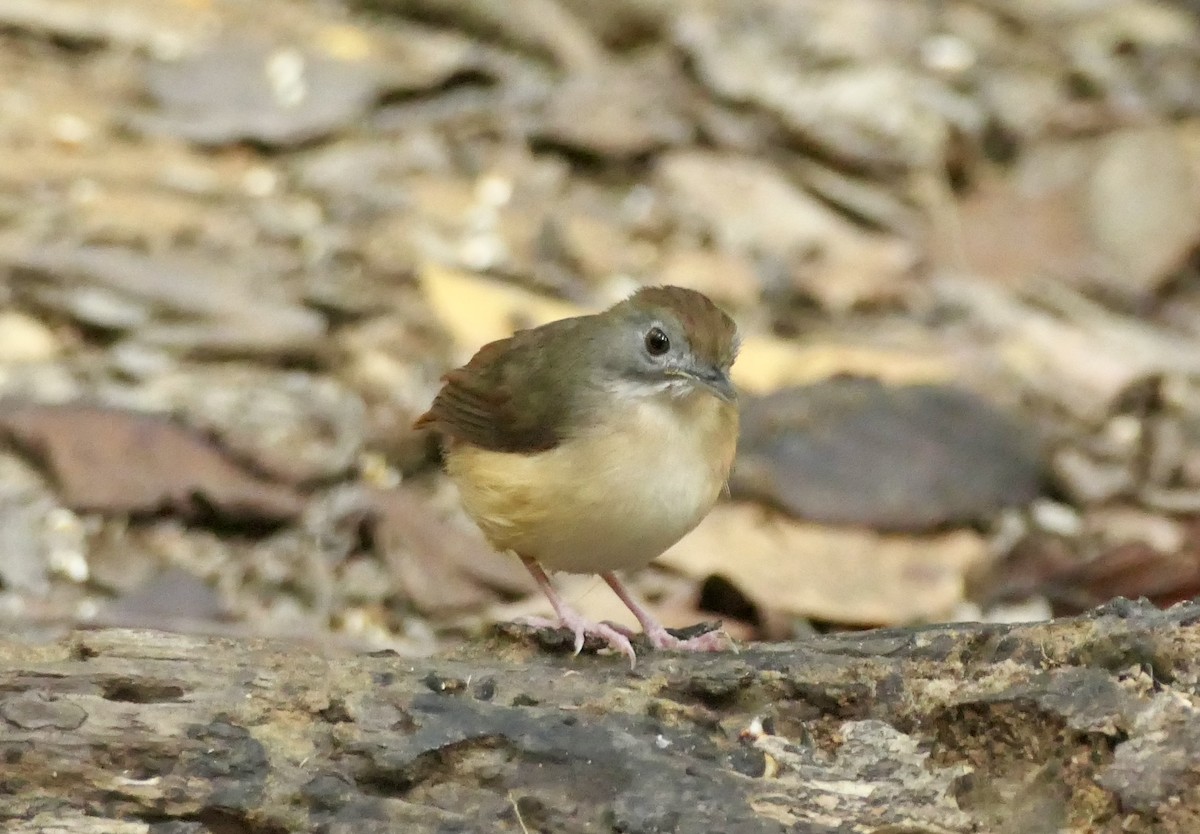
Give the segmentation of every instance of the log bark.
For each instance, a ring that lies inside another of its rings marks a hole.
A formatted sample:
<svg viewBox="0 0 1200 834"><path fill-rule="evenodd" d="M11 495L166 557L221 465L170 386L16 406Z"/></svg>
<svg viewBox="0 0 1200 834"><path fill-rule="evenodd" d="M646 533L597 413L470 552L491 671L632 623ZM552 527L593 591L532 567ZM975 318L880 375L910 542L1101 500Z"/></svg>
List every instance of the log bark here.
<svg viewBox="0 0 1200 834"><path fill-rule="evenodd" d="M544 635L545 646L511 626L448 657L412 660L385 653L339 657L288 641L210 638L131 630L78 631L53 644L0 642L0 816L4 831L142 834L348 832L854 832L920 834L934 832L1200 832L1200 604L1163 610L1121 600L1077 618L1025 625L965 624L830 635L716 655L645 654L633 672L621 658L555 653L556 635Z"/></svg>

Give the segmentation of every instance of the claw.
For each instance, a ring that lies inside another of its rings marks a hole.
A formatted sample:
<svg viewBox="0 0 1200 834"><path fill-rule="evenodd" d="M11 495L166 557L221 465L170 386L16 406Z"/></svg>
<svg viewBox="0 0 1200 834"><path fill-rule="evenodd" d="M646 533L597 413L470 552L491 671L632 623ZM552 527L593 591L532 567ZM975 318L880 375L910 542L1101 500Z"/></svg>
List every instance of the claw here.
<svg viewBox="0 0 1200 834"><path fill-rule="evenodd" d="M587 637L593 636L605 641L609 648L629 658L632 668L636 667L636 655L629 638L616 629L605 623L598 623L588 620L572 610L566 608L558 619L535 617L522 618L520 622L533 628L566 629L574 634L574 655L580 654Z"/></svg>

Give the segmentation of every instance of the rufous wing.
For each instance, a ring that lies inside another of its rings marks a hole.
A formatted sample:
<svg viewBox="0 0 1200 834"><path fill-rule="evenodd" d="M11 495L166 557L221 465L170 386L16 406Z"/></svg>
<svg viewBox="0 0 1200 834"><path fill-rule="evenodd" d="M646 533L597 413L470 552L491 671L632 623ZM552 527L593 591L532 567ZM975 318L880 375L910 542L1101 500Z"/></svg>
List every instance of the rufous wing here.
<svg viewBox="0 0 1200 834"><path fill-rule="evenodd" d="M466 365L449 372L443 377L444 384L428 411L414 423L414 427L437 430L445 437L494 451L532 453L553 448L562 440L562 428L571 402L559 382L561 376L548 369L549 360L562 348L564 336L569 342L570 319L533 330L519 331L510 337L487 344L478 351Z"/></svg>

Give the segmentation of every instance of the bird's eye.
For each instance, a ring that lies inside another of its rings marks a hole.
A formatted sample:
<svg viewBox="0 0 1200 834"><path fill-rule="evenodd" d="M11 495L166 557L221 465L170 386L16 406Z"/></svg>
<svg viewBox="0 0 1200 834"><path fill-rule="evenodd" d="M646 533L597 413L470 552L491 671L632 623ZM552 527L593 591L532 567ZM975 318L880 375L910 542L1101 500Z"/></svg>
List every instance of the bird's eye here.
<svg viewBox="0 0 1200 834"><path fill-rule="evenodd" d="M664 331L660 328L654 327L647 332L644 342L646 349L651 356L661 356L668 352L670 348L670 340Z"/></svg>

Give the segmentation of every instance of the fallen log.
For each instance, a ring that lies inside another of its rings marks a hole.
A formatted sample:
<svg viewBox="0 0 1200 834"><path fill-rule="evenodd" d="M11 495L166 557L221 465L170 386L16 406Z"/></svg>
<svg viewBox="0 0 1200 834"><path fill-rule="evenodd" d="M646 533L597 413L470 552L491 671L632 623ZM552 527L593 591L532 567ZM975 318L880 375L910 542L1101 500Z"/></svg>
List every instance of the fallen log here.
<svg viewBox="0 0 1200 834"><path fill-rule="evenodd" d="M852 832L922 834L935 832L1200 831L1200 604L1161 609L1119 600L1080 617L1032 624L961 624L826 635L717 655L644 654L633 672L621 657L555 654L511 626L450 656L413 660L387 653L337 656L284 640L210 638L131 630L77 631L52 644L0 641L0 816L4 831L142 834L437 831L589 832Z"/></svg>

